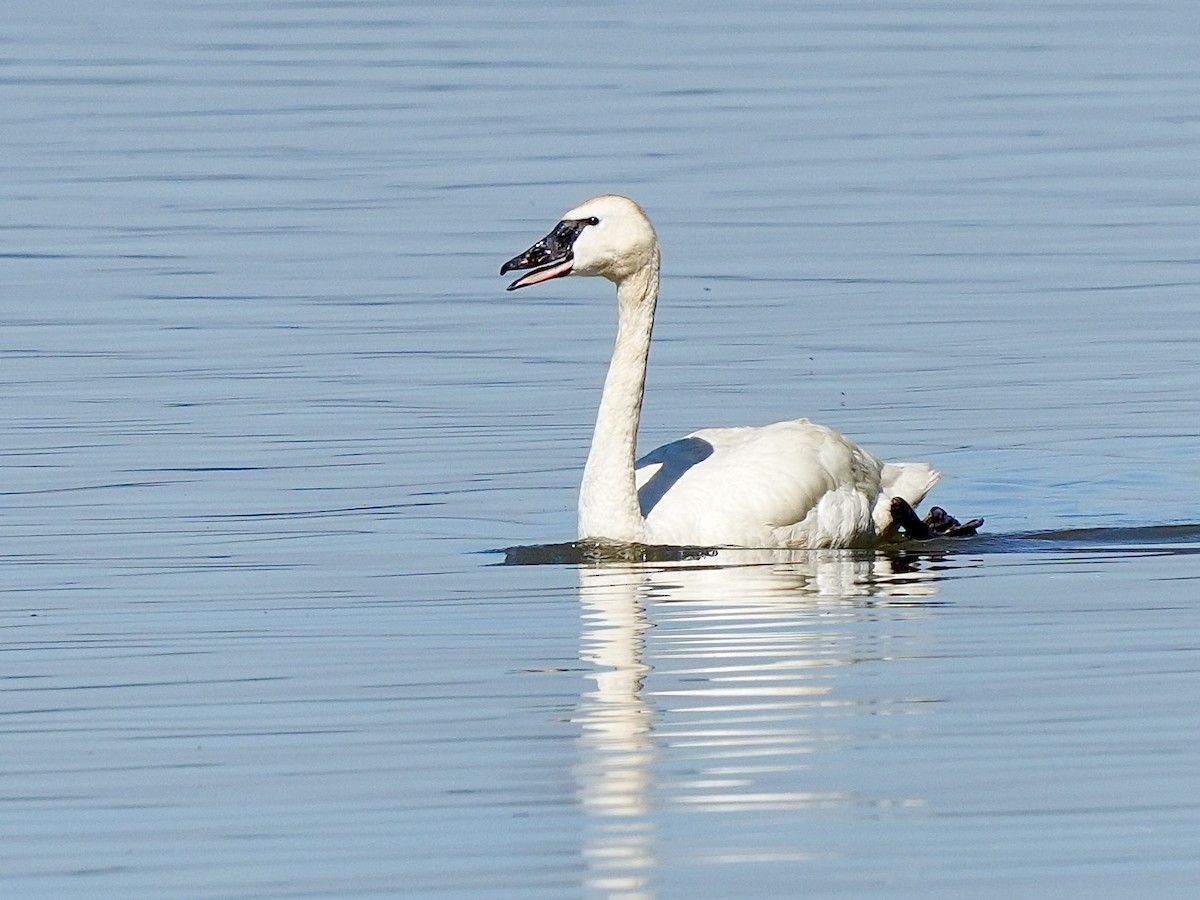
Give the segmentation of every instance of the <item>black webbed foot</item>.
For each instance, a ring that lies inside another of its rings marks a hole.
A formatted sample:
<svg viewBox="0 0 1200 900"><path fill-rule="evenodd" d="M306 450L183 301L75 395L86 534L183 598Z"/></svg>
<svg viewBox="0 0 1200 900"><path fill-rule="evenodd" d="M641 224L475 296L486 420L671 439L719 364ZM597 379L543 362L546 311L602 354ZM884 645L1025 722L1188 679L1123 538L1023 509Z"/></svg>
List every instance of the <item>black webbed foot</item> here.
<svg viewBox="0 0 1200 900"><path fill-rule="evenodd" d="M894 497L891 502L891 514L896 526L904 532L907 537L916 540L927 540L933 536L928 525L918 517L911 505L901 497Z"/></svg>
<svg viewBox="0 0 1200 900"><path fill-rule="evenodd" d="M963 523L947 513L943 508L934 506L930 509L924 521L934 536L971 536L976 534L979 527L984 524L984 518L976 518Z"/></svg>
<svg viewBox="0 0 1200 900"><path fill-rule="evenodd" d="M924 520L920 519L909 503L902 498L896 497L891 502L891 511L894 523L912 540L927 540L939 537L974 536L985 521L981 517L962 523L950 515L942 507L932 507Z"/></svg>

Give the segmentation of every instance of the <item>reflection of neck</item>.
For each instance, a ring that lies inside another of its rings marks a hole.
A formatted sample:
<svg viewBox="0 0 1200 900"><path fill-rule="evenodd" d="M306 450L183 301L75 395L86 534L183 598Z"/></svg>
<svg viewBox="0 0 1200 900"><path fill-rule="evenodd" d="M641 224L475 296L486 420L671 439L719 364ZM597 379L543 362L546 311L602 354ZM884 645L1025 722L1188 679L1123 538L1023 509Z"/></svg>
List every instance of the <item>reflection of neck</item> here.
<svg viewBox="0 0 1200 900"><path fill-rule="evenodd" d="M581 568L579 572L583 623L580 659L593 667L594 688L583 692L579 704L580 761L576 769L580 799L589 821L586 852L589 886L608 887L603 896L615 896L613 885L620 885L626 898L649 898L649 878L655 864L655 833L652 809L654 758L652 709L642 696L643 680L650 668L644 663L644 631L649 627L644 608L644 575L633 568L607 567L599 569Z"/></svg>
<svg viewBox="0 0 1200 900"><path fill-rule="evenodd" d="M650 751L650 713L641 695L643 679L651 669L644 661L644 632L648 627L642 595L644 576L635 569L621 567L601 570L580 569L580 586L584 623L581 659L598 667L592 676L597 688L585 694L582 721L590 743L605 752L622 754L625 766L635 762L635 754ZM630 807L641 807L646 799L641 796L623 796L620 801ZM623 782L621 786L627 790L631 785Z"/></svg>
<svg viewBox="0 0 1200 900"><path fill-rule="evenodd" d="M645 381L659 282L659 256L657 250L648 264L619 283L617 291L619 316L616 344L604 386L591 447L583 476L579 501L579 537L626 543L640 542L645 539L645 524L639 507L635 483L636 441L644 393Z"/></svg>

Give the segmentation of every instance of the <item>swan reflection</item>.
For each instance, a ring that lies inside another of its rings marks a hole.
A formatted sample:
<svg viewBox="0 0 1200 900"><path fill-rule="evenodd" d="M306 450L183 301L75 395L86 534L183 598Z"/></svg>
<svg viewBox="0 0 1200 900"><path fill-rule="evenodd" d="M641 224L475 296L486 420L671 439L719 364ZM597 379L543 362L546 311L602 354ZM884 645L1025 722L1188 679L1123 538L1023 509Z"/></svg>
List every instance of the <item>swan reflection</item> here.
<svg viewBox="0 0 1200 900"><path fill-rule="evenodd" d="M651 565L621 564L579 568L583 625L581 658L594 669L578 710L582 756L577 771L579 796L589 820L587 861L590 888L603 896L633 899L654 897L652 873L658 856L656 828L665 813L722 813L771 810L799 811L864 802L837 788L814 755L835 752L864 736L848 719L909 713L920 698L877 696L887 682L871 681L876 695L864 695L861 685L847 686L849 668L920 654L937 590L936 567L899 556L843 551L721 551L716 556ZM771 850L792 859L804 856L804 847ZM746 847L758 857L767 849Z"/></svg>

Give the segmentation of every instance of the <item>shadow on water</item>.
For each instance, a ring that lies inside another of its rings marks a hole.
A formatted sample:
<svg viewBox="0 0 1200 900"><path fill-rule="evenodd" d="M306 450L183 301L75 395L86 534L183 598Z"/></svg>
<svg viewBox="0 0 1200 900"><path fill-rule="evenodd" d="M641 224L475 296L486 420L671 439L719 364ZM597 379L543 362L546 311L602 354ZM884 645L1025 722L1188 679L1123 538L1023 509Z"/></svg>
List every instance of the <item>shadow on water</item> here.
<svg viewBox="0 0 1200 900"><path fill-rule="evenodd" d="M1110 553L1187 555L1200 552L1200 523L1150 526L1065 529L904 542L874 550L835 551L849 557L875 558L883 557L902 567L906 561L918 566L920 560L943 559L962 553L991 554L1042 552L1068 553L1101 551ZM613 545L587 541L517 546L489 552L504 553L505 559L500 565L524 566L551 565L668 564L708 563L716 566L770 564L797 562L816 551L797 549L766 549L718 548L693 546Z"/></svg>

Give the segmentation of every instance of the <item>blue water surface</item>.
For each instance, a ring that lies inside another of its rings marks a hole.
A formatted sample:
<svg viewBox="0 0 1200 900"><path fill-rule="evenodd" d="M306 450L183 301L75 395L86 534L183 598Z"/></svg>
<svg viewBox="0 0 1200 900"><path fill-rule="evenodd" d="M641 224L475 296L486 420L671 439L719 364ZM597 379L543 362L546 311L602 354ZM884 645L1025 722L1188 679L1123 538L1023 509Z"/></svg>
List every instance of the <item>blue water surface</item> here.
<svg viewBox="0 0 1200 900"><path fill-rule="evenodd" d="M121 0L95 5L12 3L0 32L0 698L0 894L23 898L568 897L1192 897L1200 880L1198 731L1200 339L1200 89L1194 4L1176 0L1123 3L478 3ZM574 536L574 501L616 319L609 284L575 278L508 295L496 270L584 198L626 192L649 210L663 243L664 281L641 438L647 448L706 426L764 423L804 415L846 431L885 458L926 458L945 473L933 499L961 517L985 516L984 537L884 553L806 553L603 563L553 549ZM511 546L534 546L532 565L504 565Z"/></svg>

